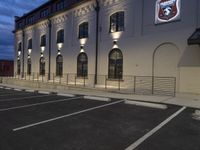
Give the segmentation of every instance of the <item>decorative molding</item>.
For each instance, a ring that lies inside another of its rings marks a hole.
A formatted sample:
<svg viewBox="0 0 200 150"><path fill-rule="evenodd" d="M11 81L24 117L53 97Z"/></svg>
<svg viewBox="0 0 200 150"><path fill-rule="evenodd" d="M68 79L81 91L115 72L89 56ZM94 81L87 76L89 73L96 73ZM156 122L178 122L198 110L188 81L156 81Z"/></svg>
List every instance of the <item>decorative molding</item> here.
<svg viewBox="0 0 200 150"><path fill-rule="evenodd" d="M95 5L96 4L92 3L90 4L89 4L83 7L79 8L75 10L74 11L74 15L75 17L79 17L91 12L92 11L94 11L94 7Z"/></svg>
<svg viewBox="0 0 200 150"><path fill-rule="evenodd" d="M53 18L52 19L52 23L54 24L58 24L66 22L68 20L68 16L65 12L65 14L60 15Z"/></svg>
<svg viewBox="0 0 200 150"><path fill-rule="evenodd" d="M104 6L108 6L118 2L123 2L120 0L101 0L100 3Z"/></svg>

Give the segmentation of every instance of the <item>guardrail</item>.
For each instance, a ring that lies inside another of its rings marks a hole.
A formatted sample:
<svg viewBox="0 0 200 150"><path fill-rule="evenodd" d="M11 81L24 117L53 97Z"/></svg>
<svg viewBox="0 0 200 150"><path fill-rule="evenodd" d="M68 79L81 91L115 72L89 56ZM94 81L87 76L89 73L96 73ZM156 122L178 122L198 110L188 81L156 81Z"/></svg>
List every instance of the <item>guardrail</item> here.
<svg viewBox="0 0 200 150"><path fill-rule="evenodd" d="M125 75L124 74L123 79L111 79L106 75L98 75L97 78L97 84L95 84L95 75L93 74L89 74L86 76L79 76L76 74L72 73L64 74L61 76L57 76L55 73L47 74L40 75L39 73L34 73L28 74L26 73L18 75L16 72L12 78L23 80L29 80L33 82L46 82L54 84L59 84L69 86L89 87L90 88L100 88L105 89L111 91L119 91L127 93L141 94L146 95L160 95L175 96L176 92L176 79L175 77L171 77L143 76L137 76ZM50 80L47 78L50 77Z"/></svg>

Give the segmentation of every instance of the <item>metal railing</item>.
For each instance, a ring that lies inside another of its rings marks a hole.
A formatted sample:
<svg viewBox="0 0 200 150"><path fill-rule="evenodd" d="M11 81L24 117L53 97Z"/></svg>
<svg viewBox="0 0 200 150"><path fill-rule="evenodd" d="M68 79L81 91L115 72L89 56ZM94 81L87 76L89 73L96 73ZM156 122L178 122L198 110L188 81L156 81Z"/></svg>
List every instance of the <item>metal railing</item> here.
<svg viewBox="0 0 200 150"><path fill-rule="evenodd" d="M46 82L54 84L58 84L62 85L71 86L81 87L98 88L103 89L111 91L119 91L127 93L141 94L146 95L160 95L175 96L176 92L176 79L175 77L171 77L143 76L138 76L124 75L122 79L111 79L106 75L98 75L97 78L97 84L95 84L95 75L93 74L89 74L86 76L81 77L76 74L72 73L64 74L61 76L56 76L55 72L50 74L50 80L48 80L48 78L49 74L40 75L39 73L32 73L29 75L26 73L18 75L19 74L15 73L13 78L18 79L25 80L29 80L35 82Z"/></svg>

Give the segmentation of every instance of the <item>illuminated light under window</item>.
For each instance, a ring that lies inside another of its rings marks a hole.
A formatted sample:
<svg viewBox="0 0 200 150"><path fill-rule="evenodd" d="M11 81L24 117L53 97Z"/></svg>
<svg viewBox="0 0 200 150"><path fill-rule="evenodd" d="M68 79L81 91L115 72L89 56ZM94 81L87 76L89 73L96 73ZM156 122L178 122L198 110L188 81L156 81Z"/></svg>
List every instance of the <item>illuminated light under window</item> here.
<svg viewBox="0 0 200 150"><path fill-rule="evenodd" d="M21 55L21 51L18 51L18 56L20 56Z"/></svg>
<svg viewBox="0 0 200 150"><path fill-rule="evenodd" d="M60 55L61 55L61 52L59 50L57 54Z"/></svg>
<svg viewBox="0 0 200 150"><path fill-rule="evenodd" d="M41 46L41 52L43 53L45 50L45 46Z"/></svg>
<svg viewBox="0 0 200 150"><path fill-rule="evenodd" d="M84 46L86 44L87 40L87 38L81 38L83 39L79 39L81 47L82 46Z"/></svg>
<svg viewBox="0 0 200 150"><path fill-rule="evenodd" d="M114 41L118 41L120 38L123 32L114 32L112 33L111 34L111 35Z"/></svg>
<svg viewBox="0 0 200 150"><path fill-rule="evenodd" d="M60 51L63 46L63 43L58 43L57 46Z"/></svg>
<svg viewBox="0 0 200 150"><path fill-rule="evenodd" d="M41 53L41 57L44 57L43 53L42 55Z"/></svg>
<svg viewBox="0 0 200 150"><path fill-rule="evenodd" d="M31 54L32 50L33 49L28 49L28 54Z"/></svg>

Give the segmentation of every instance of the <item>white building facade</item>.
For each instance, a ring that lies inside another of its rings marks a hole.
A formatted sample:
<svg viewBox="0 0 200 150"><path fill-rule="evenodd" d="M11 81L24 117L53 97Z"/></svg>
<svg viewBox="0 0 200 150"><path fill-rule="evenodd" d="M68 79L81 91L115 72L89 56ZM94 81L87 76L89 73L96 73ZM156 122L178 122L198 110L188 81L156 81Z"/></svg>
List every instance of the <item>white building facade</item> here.
<svg viewBox="0 0 200 150"><path fill-rule="evenodd" d="M104 75L107 82L113 82L120 80L120 84L132 87L136 77L142 77L137 81L140 82L146 77L150 77L154 81L154 77L175 78L176 82L174 86L177 92L200 93L200 50L199 43L200 11L200 4L199 0L105 0L77 0L57 1L51 0L29 13L21 17L16 17L15 44L15 70L16 74L31 76L35 73L39 76L45 76L49 81L59 76L66 78L73 74L77 77L77 79L84 77L98 86L105 84Z"/></svg>

